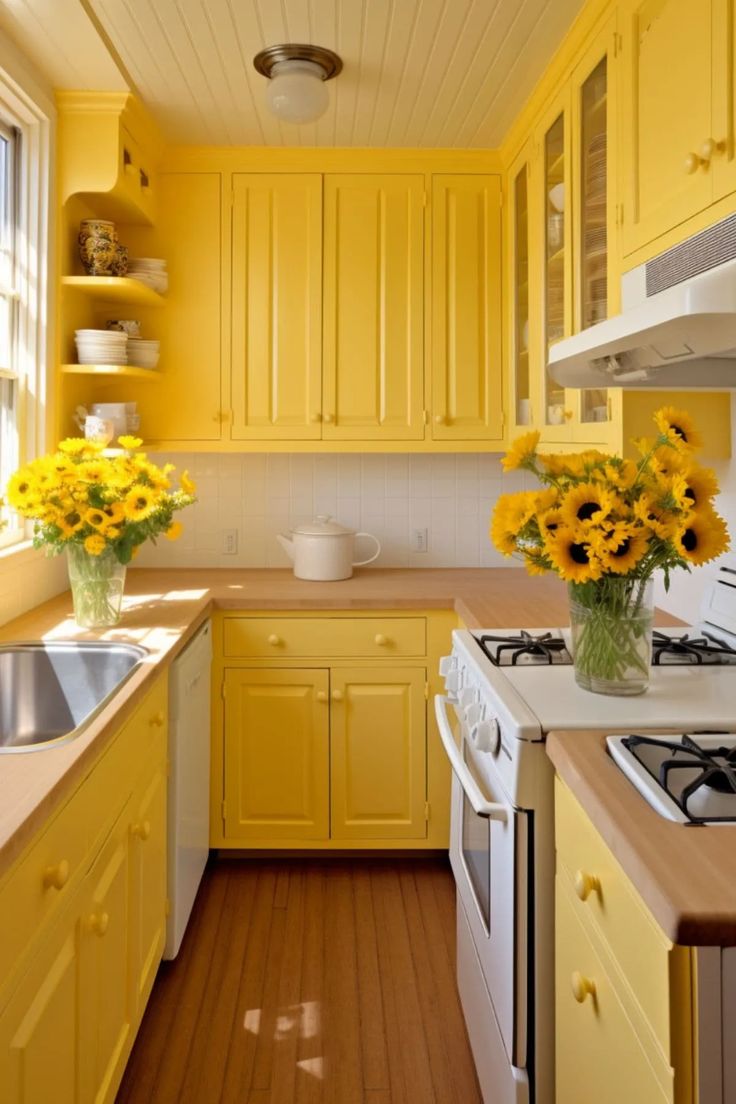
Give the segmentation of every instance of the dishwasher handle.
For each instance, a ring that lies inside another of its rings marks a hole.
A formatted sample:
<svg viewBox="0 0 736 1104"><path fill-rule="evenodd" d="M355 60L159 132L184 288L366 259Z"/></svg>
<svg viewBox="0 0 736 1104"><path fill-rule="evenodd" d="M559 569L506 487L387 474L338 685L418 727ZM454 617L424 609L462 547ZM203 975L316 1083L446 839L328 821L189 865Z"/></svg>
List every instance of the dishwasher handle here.
<svg viewBox="0 0 736 1104"><path fill-rule="evenodd" d="M440 737L453 770L475 813L481 817L506 822L510 816L506 805L487 800L463 759L454 738L447 715L448 698L441 695L435 695L435 711Z"/></svg>

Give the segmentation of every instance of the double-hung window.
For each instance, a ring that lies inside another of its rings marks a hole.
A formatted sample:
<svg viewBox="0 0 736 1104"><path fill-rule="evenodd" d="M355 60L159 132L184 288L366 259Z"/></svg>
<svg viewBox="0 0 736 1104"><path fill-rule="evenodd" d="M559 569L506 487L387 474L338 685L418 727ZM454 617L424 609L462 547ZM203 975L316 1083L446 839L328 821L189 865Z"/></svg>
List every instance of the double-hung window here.
<svg viewBox="0 0 736 1104"><path fill-rule="evenodd" d="M19 160L20 132L0 118L0 488L4 488L10 475L18 465L22 453L23 407L21 395L23 387L19 354L18 329L18 192L17 171ZM2 517L8 524L8 529L0 533L0 543L10 543L20 535L19 523L7 510L3 510Z"/></svg>

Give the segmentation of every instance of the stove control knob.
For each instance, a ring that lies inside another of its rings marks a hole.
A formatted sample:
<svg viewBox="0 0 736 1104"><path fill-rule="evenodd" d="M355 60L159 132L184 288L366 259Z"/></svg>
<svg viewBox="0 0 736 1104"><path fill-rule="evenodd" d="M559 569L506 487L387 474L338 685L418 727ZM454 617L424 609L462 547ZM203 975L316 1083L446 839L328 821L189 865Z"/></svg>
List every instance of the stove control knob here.
<svg viewBox="0 0 736 1104"><path fill-rule="evenodd" d="M490 720L482 721L475 726L471 734L471 738L474 745L479 751L489 752L493 754L497 754L500 746L500 732L498 722L495 718Z"/></svg>
<svg viewBox="0 0 736 1104"><path fill-rule="evenodd" d="M457 668L457 657L454 655L448 655L440 658L439 667L439 674L444 677Z"/></svg>
<svg viewBox="0 0 736 1104"><path fill-rule="evenodd" d="M475 702L465 707L465 722L471 729L481 721L481 707L479 703Z"/></svg>
<svg viewBox="0 0 736 1104"><path fill-rule="evenodd" d="M469 686L462 689L459 695L459 704L463 707L467 707L478 701L479 697L478 689Z"/></svg>
<svg viewBox="0 0 736 1104"><path fill-rule="evenodd" d="M459 689L461 681L461 675L459 671L455 670L447 673L445 677L445 688L449 696L450 695L454 695Z"/></svg>

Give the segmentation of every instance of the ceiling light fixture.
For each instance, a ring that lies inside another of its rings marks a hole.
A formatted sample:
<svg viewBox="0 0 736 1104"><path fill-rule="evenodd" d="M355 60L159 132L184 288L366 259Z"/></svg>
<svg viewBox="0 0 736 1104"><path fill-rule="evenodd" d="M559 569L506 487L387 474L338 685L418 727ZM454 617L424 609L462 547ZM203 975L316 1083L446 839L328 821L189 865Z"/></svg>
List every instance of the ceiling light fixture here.
<svg viewBox="0 0 736 1104"><path fill-rule="evenodd" d="M280 120L298 124L314 121L326 111L329 101L325 82L338 75L342 69L342 62L338 55L326 48L302 44L283 44L269 47L258 53L253 60L254 67L262 75L268 77L267 102L270 109Z"/></svg>

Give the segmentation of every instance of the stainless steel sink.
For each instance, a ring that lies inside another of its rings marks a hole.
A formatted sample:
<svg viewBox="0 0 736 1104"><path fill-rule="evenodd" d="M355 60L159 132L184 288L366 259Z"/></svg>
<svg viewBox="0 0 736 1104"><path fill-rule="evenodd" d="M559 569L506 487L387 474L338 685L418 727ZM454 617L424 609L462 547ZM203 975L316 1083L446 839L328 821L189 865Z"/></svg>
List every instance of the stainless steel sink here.
<svg viewBox="0 0 736 1104"><path fill-rule="evenodd" d="M141 646L119 643L93 642L33 642L0 645L0 753L28 751L56 746L78 736L124 682L148 653Z"/></svg>

